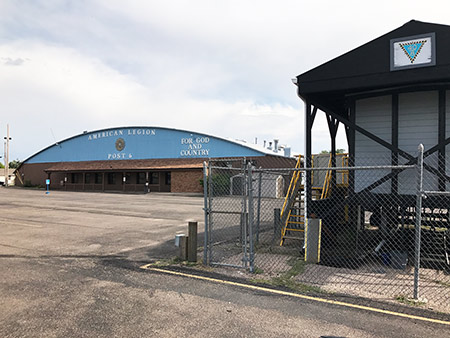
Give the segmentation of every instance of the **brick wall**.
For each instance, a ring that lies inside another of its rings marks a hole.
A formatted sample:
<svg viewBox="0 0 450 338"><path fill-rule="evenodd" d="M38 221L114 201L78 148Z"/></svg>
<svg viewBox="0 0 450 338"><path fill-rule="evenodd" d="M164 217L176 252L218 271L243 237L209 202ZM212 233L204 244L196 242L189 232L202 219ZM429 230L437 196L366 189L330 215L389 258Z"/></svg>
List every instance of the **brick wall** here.
<svg viewBox="0 0 450 338"><path fill-rule="evenodd" d="M38 185L45 186L45 181L48 175L43 171L50 166L49 163L38 163L36 164L23 164L20 169L18 173L16 171L16 176L20 175L21 179L16 178L15 185L22 186L21 180L24 184L27 181L33 185Z"/></svg>
<svg viewBox="0 0 450 338"><path fill-rule="evenodd" d="M203 177L203 170L191 170L189 171L172 171L171 176L171 192L187 192L202 193L204 188L200 185L200 181Z"/></svg>

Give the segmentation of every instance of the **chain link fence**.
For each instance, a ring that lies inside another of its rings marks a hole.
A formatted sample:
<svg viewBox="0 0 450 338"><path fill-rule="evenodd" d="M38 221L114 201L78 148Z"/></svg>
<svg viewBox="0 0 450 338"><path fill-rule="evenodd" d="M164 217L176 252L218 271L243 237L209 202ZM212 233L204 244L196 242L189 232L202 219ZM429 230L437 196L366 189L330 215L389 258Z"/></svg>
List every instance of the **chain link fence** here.
<svg viewBox="0 0 450 338"><path fill-rule="evenodd" d="M423 150L415 161L396 158L398 165L392 166L393 157L368 158L358 157L350 159L345 155L339 155L332 161L329 155L313 159L313 168L306 170L300 160L297 168L257 168L250 163L211 162L205 169L205 241L204 260L205 264L243 268L265 280L286 280L298 286L319 292L344 294L375 300L390 301L421 305L444 312L450 312L450 177L449 162L430 155L423 160ZM446 163L447 170L436 170Z"/></svg>

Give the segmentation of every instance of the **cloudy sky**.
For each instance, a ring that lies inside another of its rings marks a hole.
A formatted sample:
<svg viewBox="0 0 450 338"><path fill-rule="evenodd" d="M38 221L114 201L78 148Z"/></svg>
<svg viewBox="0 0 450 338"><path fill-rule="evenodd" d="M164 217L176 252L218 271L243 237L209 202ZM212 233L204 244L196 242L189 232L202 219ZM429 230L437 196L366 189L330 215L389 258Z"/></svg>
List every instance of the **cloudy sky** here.
<svg viewBox="0 0 450 338"><path fill-rule="evenodd" d="M277 139L303 153L303 104L297 96L291 78L396 28L412 19L450 25L450 2L446 0L370 1L236 0L187 0L183 1L121 0L28 0L17 1L0 0L0 136L6 134L6 123L9 123L12 137L10 159L22 159L55 142L88 131L110 127L139 125L169 127L191 130L227 138L244 139L250 142ZM320 116L314 130L314 152L330 148L325 120ZM338 147L347 148L342 132L339 137Z"/></svg>

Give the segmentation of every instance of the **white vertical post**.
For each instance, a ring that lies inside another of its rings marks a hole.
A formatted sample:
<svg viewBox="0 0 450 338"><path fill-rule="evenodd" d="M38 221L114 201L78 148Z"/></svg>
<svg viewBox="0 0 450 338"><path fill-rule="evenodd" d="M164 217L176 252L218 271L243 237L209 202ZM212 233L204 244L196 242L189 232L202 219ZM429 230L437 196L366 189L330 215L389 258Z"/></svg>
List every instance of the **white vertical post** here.
<svg viewBox="0 0 450 338"><path fill-rule="evenodd" d="M9 124L7 124L7 136L4 138L6 139L5 146L5 186L8 186L9 184L9 143L10 138L9 133Z"/></svg>

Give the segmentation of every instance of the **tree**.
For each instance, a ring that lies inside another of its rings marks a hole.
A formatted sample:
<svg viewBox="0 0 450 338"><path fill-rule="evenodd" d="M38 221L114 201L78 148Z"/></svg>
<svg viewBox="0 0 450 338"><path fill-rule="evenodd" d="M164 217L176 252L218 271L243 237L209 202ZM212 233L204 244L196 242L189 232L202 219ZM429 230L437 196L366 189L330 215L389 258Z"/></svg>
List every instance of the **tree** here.
<svg viewBox="0 0 450 338"><path fill-rule="evenodd" d="M9 168L14 169L16 169L20 166L21 162L17 159L12 161L9 164Z"/></svg>

